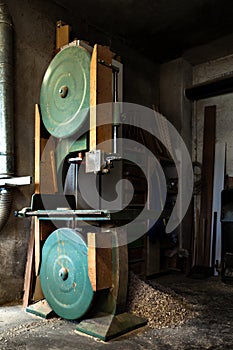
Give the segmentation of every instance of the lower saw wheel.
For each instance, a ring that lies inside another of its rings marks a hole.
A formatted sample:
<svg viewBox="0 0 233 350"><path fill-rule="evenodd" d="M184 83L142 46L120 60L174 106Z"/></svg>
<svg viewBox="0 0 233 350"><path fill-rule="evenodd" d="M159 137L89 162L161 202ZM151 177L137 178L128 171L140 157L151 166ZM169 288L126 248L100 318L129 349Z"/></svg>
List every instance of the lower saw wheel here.
<svg viewBox="0 0 233 350"><path fill-rule="evenodd" d="M88 310L91 306L94 294L88 275L88 250L87 245L81 235L76 230L68 228L60 228L53 232L48 238L43 246L41 267L40 272L40 277L42 290L47 301L50 306L60 317L71 320L81 318Z"/></svg>

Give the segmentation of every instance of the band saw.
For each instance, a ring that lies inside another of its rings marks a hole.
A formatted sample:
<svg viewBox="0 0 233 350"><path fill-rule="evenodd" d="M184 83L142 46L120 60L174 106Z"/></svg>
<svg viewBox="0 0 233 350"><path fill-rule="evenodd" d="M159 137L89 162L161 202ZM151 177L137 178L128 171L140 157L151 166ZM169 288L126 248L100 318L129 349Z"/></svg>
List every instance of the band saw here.
<svg viewBox="0 0 233 350"><path fill-rule="evenodd" d="M16 213L18 217L34 217L46 232L40 240L41 248L39 275L42 293L51 310L61 317L70 320L77 320L77 330L99 338L105 341L146 324L146 320L125 312L127 293L128 274L127 231L123 225L121 230L118 225L136 214L131 210L124 212L111 211L101 205L93 209L82 199L79 182L79 173L83 162L84 176L89 177L95 176L99 194L110 200L115 197L109 189L122 173L121 155L118 153L116 140L120 134L120 111L117 104L121 90L119 76L122 72L122 64L114 59L113 53L107 48L97 45L93 48L77 40L62 48L51 61L43 79L40 95L40 114L48 139L47 146L52 139L55 158L55 172L57 184L57 190L47 194L44 190L52 172L43 174L41 170L39 191L32 196L31 206ZM109 111L110 123L103 122L103 126L97 127L97 119L102 117L94 106L107 102L113 102L113 108ZM37 312L34 304L28 306L27 311L41 315L41 310Z"/></svg>

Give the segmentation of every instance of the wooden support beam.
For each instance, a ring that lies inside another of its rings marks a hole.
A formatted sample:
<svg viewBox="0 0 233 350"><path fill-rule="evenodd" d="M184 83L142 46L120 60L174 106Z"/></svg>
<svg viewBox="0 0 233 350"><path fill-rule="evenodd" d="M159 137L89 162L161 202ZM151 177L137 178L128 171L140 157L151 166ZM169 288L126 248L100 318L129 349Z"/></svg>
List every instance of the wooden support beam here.
<svg viewBox="0 0 233 350"><path fill-rule="evenodd" d="M57 23L56 32L56 51L59 51L61 48L62 47L68 44L70 40L70 26L66 24L65 25L62 21L58 21Z"/></svg>
<svg viewBox="0 0 233 350"><path fill-rule="evenodd" d="M112 65L112 60L113 54L108 48L100 45L95 45L93 51L91 60L90 71L90 104L91 108L90 119L90 150L95 150L97 145L108 139L112 139L112 106L111 104L102 112L93 108L97 105L113 101L112 88L112 69L108 65ZM112 148L110 143L101 149L108 153L112 153ZM97 123L100 125L96 130Z"/></svg>
<svg viewBox="0 0 233 350"><path fill-rule="evenodd" d="M111 233L88 233L88 273L91 283L93 290L96 291L112 287L112 248L99 248L102 247L111 247L112 237Z"/></svg>
<svg viewBox="0 0 233 350"><path fill-rule="evenodd" d="M95 107L97 103L97 70L98 62L97 45L95 45L93 51L90 66L90 108L91 106L90 113L90 145L89 143L90 150L96 150L97 139L96 120L96 109Z"/></svg>
<svg viewBox="0 0 233 350"><path fill-rule="evenodd" d="M37 103L35 106L35 193L39 193L40 191L40 175L41 153L41 138L40 140L41 134L40 130L41 124L41 118L40 113L39 106ZM40 254L40 240L39 225L39 221L36 217L32 222L33 222L34 228L34 238L35 260L35 272L36 276L37 276L39 272Z"/></svg>

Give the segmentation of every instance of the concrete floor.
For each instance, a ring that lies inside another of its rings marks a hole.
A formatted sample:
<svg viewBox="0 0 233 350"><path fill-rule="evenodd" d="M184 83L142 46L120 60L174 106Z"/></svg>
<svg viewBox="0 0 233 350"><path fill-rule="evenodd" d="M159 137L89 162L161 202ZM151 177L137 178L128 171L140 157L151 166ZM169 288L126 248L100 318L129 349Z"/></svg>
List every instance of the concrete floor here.
<svg viewBox="0 0 233 350"><path fill-rule="evenodd" d="M0 307L0 350L33 350L37 349L60 350L76 349L83 350L111 350L140 350L144 349L157 350L222 350L233 350L233 285L229 285L223 284L219 278L214 278L199 280L194 280L181 275L171 275L162 277L156 280L160 283L173 289L177 294L182 296L191 302L195 308L199 312L199 316L179 326L167 328L155 329L144 328L113 340L106 343L90 337L77 333L76 329L77 323L64 320L56 317L49 320L45 320L34 315L25 312L20 305Z"/></svg>
<svg viewBox="0 0 233 350"><path fill-rule="evenodd" d="M84 350L93 349L97 350L104 349L116 349L123 350L127 349L131 350L146 348L151 349L151 343L149 338L147 343L145 339L140 346L140 336L142 333L147 334L147 327L145 327L139 331L131 332L130 335L120 337L107 343L101 341L97 339L81 334L76 331L77 324L74 322L66 321L56 317L48 320L43 319L28 313L19 305L14 306L0 307L0 328L1 332L0 339L0 350L27 349L33 350L40 349L63 349L61 350L76 349Z"/></svg>

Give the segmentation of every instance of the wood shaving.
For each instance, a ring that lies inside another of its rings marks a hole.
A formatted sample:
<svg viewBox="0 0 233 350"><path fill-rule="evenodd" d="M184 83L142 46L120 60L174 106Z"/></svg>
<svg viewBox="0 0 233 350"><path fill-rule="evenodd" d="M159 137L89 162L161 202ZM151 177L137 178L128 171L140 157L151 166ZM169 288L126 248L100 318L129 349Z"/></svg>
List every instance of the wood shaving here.
<svg viewBox="0 0 233 350"><path fill-rule="evenodd" d="M148 322L148 326L154 329L164 328L178 326L197 316L197 312L194 310L192 305L188 303L185 299L175 293L172 289L161 286L157 283L150 281L147 283L140 279L134 274L130 272L129 281L127 311L132 313L140 317L146 318Z"/></svg>

